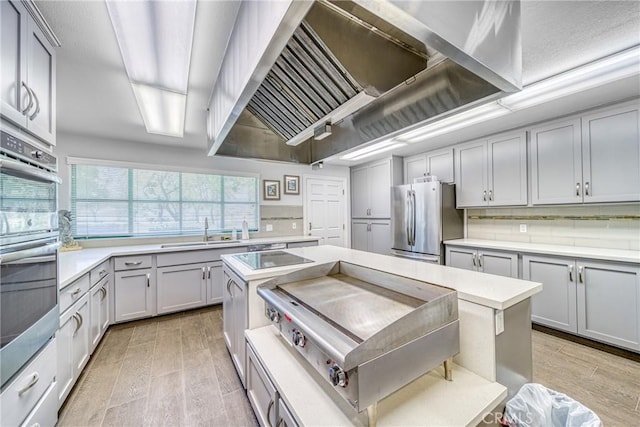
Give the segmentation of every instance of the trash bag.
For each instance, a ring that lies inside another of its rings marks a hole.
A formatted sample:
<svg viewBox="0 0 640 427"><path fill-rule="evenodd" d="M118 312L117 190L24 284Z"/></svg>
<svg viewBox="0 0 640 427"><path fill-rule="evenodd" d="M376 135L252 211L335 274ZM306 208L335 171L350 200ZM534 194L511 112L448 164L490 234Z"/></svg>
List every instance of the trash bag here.
<svg viewBox="0 0 640 427"><path fill-rule="evenodd" d="M507 402L503 421L510 427L599 427L603 424L598 416L588 408L564 394L547 388L539 384L529 383L522 386L516 395Z"/></svg>

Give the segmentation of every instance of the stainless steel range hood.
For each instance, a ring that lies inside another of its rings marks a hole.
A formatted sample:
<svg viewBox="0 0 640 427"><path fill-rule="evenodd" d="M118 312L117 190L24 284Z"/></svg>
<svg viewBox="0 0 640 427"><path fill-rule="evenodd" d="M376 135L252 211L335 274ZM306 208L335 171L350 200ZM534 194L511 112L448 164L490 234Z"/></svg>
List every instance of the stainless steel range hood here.
<svg viewBox="0 0 640 427"><path fill-rule="evenodd" d="M305 163L312 163L468 104L519 89L521 69L519 1L491 1L443 2L362 0L330 2L323 0L315 3L286 45L246 107L245 111L218 150L217 154ZM320 128L325 139L313 140L314 129Z"/></svg>

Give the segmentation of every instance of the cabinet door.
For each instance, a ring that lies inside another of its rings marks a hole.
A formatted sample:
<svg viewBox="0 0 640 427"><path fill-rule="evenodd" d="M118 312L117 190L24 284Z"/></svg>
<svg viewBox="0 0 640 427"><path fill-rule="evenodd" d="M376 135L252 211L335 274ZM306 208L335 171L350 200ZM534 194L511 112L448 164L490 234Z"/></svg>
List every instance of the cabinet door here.
<svg viewBox="0 0 640 427"><path fill-rule="evenodd" d="M611 202L634 201L640 200L640 117L636 100L633 104L595 113L582 118L582 122L584 198L584 202Z"/></svg>
<svg viewBox="0 0 640 427"><path fill-rule="evenodd" d="M234 352L234 339L233 341L235 327L233 314L234 310L234 301L232 296L231 279L228 273L223 268L223 334L226 345L231 354Z"/></svg>
<svg viewBox="0 0 640 427"><path fill-rule="evenodd" d="M368 251L385 255L389 255L391 248L391 228L390 221L371 221L369 229L370 229L369 233Z"/></svg>
<svg viewBox="0 0 640 427"><path fill-rule="evenodd" d="M475 249L447 246L446 253L446 265L452 267L475 271L477 270L477 254Z"/></svg>
<svg viewBox="0 0 640 427"><path fill-rule="evenodd" d="M551 327L573 333L577 333L576 302L576 278L574 261L560 258L546 257L537 257L524 255L523 260L523 279L543 283L543 290L531 298L532 321Z"/></svg>
<svg viewBox="0 0 640 427"><path fill-rule="evenodd" d="M56 53L40 29L34 22L30 21L28 28L27 73L27 81L34 98L34 107L27 114L27 127L30 132L55 146L56 128L56 107L55 103L56 91Z"/></svg>
<svg viewBox="0 0 640 427"><path fill-rule="evenodd" d="M187 265L157 268L157 313L160 314L179 311L202 306L206 304L206 288L207 284L206 269L206 264L191 264Z"/></svg>
<svg viewBox="0 0 640 427"><path fill-rule="evenodd" d="M598 262L584 262L578 261L578 283L577 287L578 309L578 333L594 339L634 350L640 350L640 268L633 265L620 265L612 263Z"/></svg>
<svg viewBox="0 0 640 427"><path fill-rule="evenodd" d="M247 291L245 283L234 279L231 283L232 294L234 301L233 307L234 327L234 353L232 353L232 357L243 386L245 385L246 345L244 333L247 328Z"/></svg>
<svg viewBox="0 0 640 427"><path fill-rule="evenodd" d="M368 251L368 241L369 237L368 233L369 223L362 221L352 221L352 248L357 250Z"/></svg>
<svg viewBox="0 0 640 427"><path fill-rule="evenodd" d="M503 135L489 139L487 145L488 167L488 204L493 206L518 205L527 205L527 179L526 132L518 132Z"/></svg>
<svg viewBox="0 0 640 427"><path fill-rule="evenodd" d="M449 183L453 183L455 178L454 175L454 163L453 148L447 148L447 149L430 152L426 154L426 159L427 173L438 178L439 181Z"/></svg>
<svg viewBox="0 0 640 427"><path fill-rule="evenodd" d="M408 157L403 160L404 172L404 184L412 184L415 178L426 176L427 172L427 156L423 154L418 156Z"/></svg>
<svg viewBox="0 0 640 427"><path fill-rule="evenodd" d="M295 420L293 416L287 406L282 399L278 398L278 414L279 420L276 426L283 427L298 427L298 424Z"/></svg>
<svg viewBox="0 0 640 427"><path fill-rule="evenodd" d="M74 384L73 357L73 340L75 332L79 324L79 320L77 317L74 309L70 308L60 316L60 326L56 334L57 366L56 376L58 399L58 408L62 405Z"/></svg>
<svg viewBox="0 0 640 427"><path fill-rule="evenodd" d="M277 417L278 409L277 403L278 399L278 393L262 367L253 350L249 349L248 355L247 378L247 396L256 416L261 426L275 426L280 424L275 422L280 418Z"/></svg>
<svg viewBox="0 0 640 427"><path fill-rule="evenodd" d="M477 261L478 267L478 271L481 271L485 273L498 275L507 277L518 278L518 255L514 253L487 251L482 249L478 249Z"/></svg>
<svg viewBox="0 0 640 427"><path fill-rule="evenodd" d="M74 310L76 315L80 320L79 325L76 329L73 339L73 361L74 381L77 379L89 360L90 352L90 335L89 337L90 319L89 294L85 294L85 296L70 309Z"/></svg>
<svg viewBox="0 0 640 427"><path fill-rule="evenodd" d="M532 200L533 205L576 203L582 202L582 180L580 119L573 119L565 121L556 122L531 129L530 157Z"/></svg>
<svg viewBox="0 0 640 427"><path fill-rule="evenodd" d="M0 49L1 54L0 81L0 112L2 116L22 127L26 125L27 117L21 112L27 105L29 99L26 88L21 85L27 80L26 69L26 48L28 13L20 1L9 0L0 2L0 38L2 42Z"/></svg>
<svg viewBox="0 0 640 427"><path fill-rule="evenodd" d="M355 218L363 218L368 216L370 206L369 203L369 194L368 171L366 167L361 167L356 169L351 169L351 197L352 203L351 208L352 210L351 215Z"/></svg>
<svg viewBox="0 0 640 427"><path fill-rule="evenodd" d="M390 206L391 188L391 160L383 160L383 161L370 165L368 172L370 208L370 216L374 218L390 218L391 214Z"/></svg>
<svg viewBox="0 0 640 427"><path fill-rule="evenodd" d="M222 262L220 261L207 264L207 304L217 304L223 302L223 288L224 282L222 268Z"/></svg>
<svg viewBox="0 0 640 427"><path fill-rule="evenodd" d="M89 330L91 353L96 348L102 335L102 318L101 320L103 300L102 300L104 292L102 286L96 284L90 291L90 319Z"/></svg>
<svg viewBox="0 0 640 427"><path fill-rule="evenodd" d="M109 277L105 281L101 289L103 289L103 295L101 301L100 307L101 331L101 335L104 335L110 324L110 297L111 281Z"/></svg>
<svg viewBox="0 0 640 427"><path fill-rule="evenodd" d="M482 206L487 205L487 185L486 181L487 173L486 169L487 163L486 144L485 140L463 145L456 149L456 201L457 207L465 207Z"/></svg>
<svg viewBox="0 0 640 427"><path fill-rule="evenodd" d="M155 314L155 307L153 299L152 284L155 288L152 269L142 269L138 270L116 272L114 285L115 317L116 322L136 319L151 316Z"/></svg>

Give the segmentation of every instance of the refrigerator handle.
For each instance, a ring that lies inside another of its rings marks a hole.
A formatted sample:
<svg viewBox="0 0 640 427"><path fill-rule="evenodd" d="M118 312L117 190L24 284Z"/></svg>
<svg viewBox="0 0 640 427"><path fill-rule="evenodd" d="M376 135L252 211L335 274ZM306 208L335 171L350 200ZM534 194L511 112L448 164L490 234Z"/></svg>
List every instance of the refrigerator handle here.
<svg viewBox="0 0 640 427"><path fill-rule="evenodd" d="M411 194L412 204L412 219L411 224L412 230L411 234L412 246L415 246L415 242L416 222L416 192L412 190Z"/></svg>
<svg viewBox="0 0 640 427"><path fill-rule="evenodd" d="M405 203L406 207L404 215L405 226L407 238L407 244L412 247L411 236L411 219L410 217L412 208L411 203L411 190L408 190Z"/></svg>

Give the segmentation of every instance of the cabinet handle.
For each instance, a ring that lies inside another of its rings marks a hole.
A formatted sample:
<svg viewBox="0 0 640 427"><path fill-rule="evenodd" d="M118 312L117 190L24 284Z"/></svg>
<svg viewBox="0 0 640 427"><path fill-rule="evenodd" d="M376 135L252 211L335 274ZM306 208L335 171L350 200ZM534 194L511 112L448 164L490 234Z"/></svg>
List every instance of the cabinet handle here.
<svg viewBox="0 0 640 427"><path fill-rule="evenodd" d="M272 408L274 404L274 403L273 399L271 399L268 406L267 413L267 423L269 427L273 427L272 426L270 419L270 413Z"/></svg>
<svg viewBox="0 0 640 427"><path fill-rule="evenodd" d="M126 264L124 265L129 266L137 266L142 264L142 261L128 261L124 263Z"/></svg>
<svg viewBox="0 0 640 427"><path fill-rule="evenodd" d="M78 315L77 311L76 313L72 315L72 317L76 322L76 327L73 333L74 336L77 333L80 328L80 320L78 316Z"/></svg>
<svg viewBox="0 0 640 427"><path fill-rule="evenodd" d="M309 222L309 232L311 232L312 228L312 224L313 223Z"/></svg>
<svg viewBox="0 0 640 427"><path fill-rule="evenodd" d="M146 282L148 289L150 286L150 273L147 273L146 276Z"/></svg>
<svg viewBox="0 0 640 427"><path fill-rule="evenodd" d="M75 314L77 314L80 321L80 325L78 327L78 331L81 328L84 322L83 316L78 312Z"/></svg>
<svg viewBox="0 0 640 427"><path fill-rule="evenodd" d="M206 271L205 267L202 267L202 280L206 280Z"/></svg>
<svg viewBox="0 0 640 427"><path fill-rule="evenodd" d="M31 92L32 93L34 98L35 98L36 104L36 111L28 118L32 121L37 117L40 111L40 107L39 100L34 91L32 89Z"/></svg>
<svg viewBox="0 0 640 427"><path fill-rule="evenodd" d="M22 388L18 390L18 396L21 396L33 387L39 380L39 376L38 372L34 372L31 376L31 378L27 384Z"/></svg>
<svg viewBox="0 0 640 427"><path fill-rule="evenodd" d="M588 180L586 183L585 181L585 194L586 196L590 196L589 184Z"/></svg>
<svg viewBox="0 0 640 427"><path fill-rule="evenodd" d="M226 286L227 291L232 298L233 296L231 292L230 287L232 280L230 279L228 279Z"/></svg>
<svg viewBox="0 0 640 427"><path fill-rule="evenodd" d="M474 267L478 266L477 265L476 260L476 254L472 254L472 262Z"/></svg>
<svg viewBox="0 0 640 427"><path fill-rule="evenodd" d="M81 291L81 290L82 289L78 288L73 292L70 294L74 297L78 295Z"/></svg>
<svg viewBox="0 0 640 427"><path fill-rule="evenodd" d="M283 418L280 418L279 422L278 422L276 427L282 427L280 426L287 427L288 427L286 422L285 422Z"/></svg>
<svg viewBox="0 0 640 427"><path fill-rule="evenodd" d="M568 265L569 274L569 278L570 282L572 282L574 281L573 274L574 270L574 266L572 265Z"/></svg>
<svg viewBox="0 0 640 427"><path fill-rule="evenodd" d="M22 87L24 87L27 91L27 92L29 99L28 105L22 110L22 115L26 115L28 111L32 108L33 104L33 95L29 88L23 80L22 82Z"/></svg>
<svg viewBox="0 0 640 427"><path fill-rule="evenodd" d="M580 283L584 283L583 268L583 266L579 266L578 269L578 279Z"/></svg>
<svg viewBox="0 0 640 427"><path fill-rule="evenodd" d="M482 260L483 254L478 254L478 267L482 268Z"/></svg>
<svg viewBox="0 0 640 427"><path fill-rule="evenodd" d="M99 269L99 276L102 276L106 274L106 270L105 269L101 269L100 271Z"/></svg>
<svg viewBox="0 0 640 427"><path fill-rule="evenodd" d="M106 298L107 294L107 292L106 288L102 287L101 289L100 287L100 290L102 294L102 296L101 301L102 301Z"/></svg>
<svg viewBox="0 0 640 427"><path fill-rule="evenodd" d="M579 182L577 183L576 184L576 196L580 197L580 187L581 187Z"/></svg>
<svg viewBox="0 0 640 427"><path fill-rule="evenodd" d="M483 192L483 201L487 201L487 192L485 189Z"/></svg>
<svg viewBox="0 0 640 427"><path fill-rule="evenodd" d="M211 277L211 268L210 265L207 269L207 274L209 280Z"/></svg>
<svg viewBox="0 0 640 427"><path fill-rule="evenodd" d="M493 201L493 190L489 190L489 201Z"/></svg>

